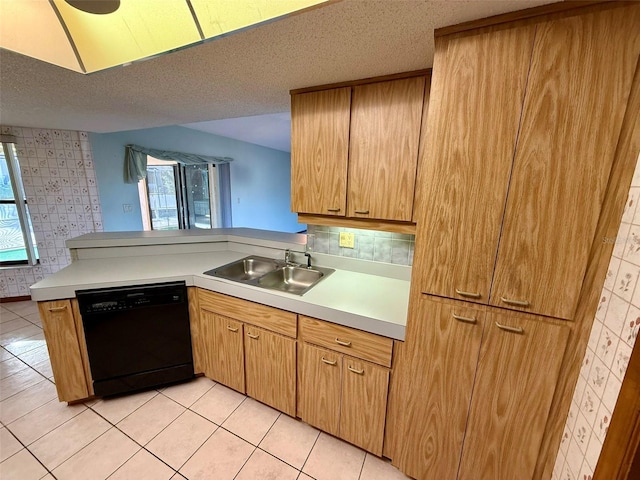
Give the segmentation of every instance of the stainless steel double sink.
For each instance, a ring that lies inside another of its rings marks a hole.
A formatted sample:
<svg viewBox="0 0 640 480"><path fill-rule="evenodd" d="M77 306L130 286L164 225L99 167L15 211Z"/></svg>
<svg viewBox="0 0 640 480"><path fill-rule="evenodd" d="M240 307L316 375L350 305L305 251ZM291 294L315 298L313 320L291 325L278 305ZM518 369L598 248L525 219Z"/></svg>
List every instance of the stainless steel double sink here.
<svg viewBox="0 0 640 480"><path fill-rule="evenodd" d="M244 284L257 286L269 289L300 295L305 293L323 279L335 271L334 269L314 266L308 267L291 263L258 256L249 256L244 258L205 272L204 274L239 282Z"/></svg>

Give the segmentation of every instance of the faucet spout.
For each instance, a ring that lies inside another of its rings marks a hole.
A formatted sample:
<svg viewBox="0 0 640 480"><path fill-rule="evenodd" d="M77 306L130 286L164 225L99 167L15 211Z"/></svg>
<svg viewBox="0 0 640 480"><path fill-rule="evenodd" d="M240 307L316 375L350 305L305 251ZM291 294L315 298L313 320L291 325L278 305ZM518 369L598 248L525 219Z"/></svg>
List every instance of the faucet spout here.
<svg viewBox="0 0 640 480"><path fill-rule="evenodd" d="M303 254L307 257L307 268L311 268L311 254L307 252Z"/></svg>

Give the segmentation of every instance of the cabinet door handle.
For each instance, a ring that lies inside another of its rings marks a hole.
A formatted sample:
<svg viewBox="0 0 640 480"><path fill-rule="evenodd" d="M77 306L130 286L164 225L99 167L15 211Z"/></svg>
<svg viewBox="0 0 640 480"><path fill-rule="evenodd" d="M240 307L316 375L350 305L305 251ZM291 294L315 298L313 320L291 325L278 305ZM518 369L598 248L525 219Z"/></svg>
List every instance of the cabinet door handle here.
<svg viewBox="0 0 640 480"><path fill-rule="evenodd" d="M452 315L454 319L455 319L459 321L471 324L476 324L477 322L476 318L461 316L454 313Z"/></svg>
<svg viewBox="0 0 640 480"><path fill-rule="evenodd" d="M249 332L247 332L247 336L248 336L253 339L257 339L259 338L259 334L255 335Z"/></svg>
<svg viewBox="0 0 640 480"><path fill-rule="evenodd" d="M495 324L498 328L502 329L502 330L514 333L522 334L524 333L524 329L520 327L513 327L505 325L503 325L496 321Z"/></svg>
<svg viewBox="0 0 640 480"><path fill-rule="evenodd" d="M357 369L352 368L354 367L348 366L348 370L352 372L357 374L362 375L364 374L364 370L362 369L359 370Z"/></svg>
<svg viewBox="0 0 640 480"><path fill-rule="evenodd" d="M232 332L238 332L239 328L234 328L229 325L227 325L227 329Z"/></svg>
<svg viewBox="0 0 640 480"><path fill-rule="evenodd" d="M327 211L332 212L339 212L340 210L340 208L327 208Z"/></svg>
<svg viewBox="0 0 640 480"><path fill-rule="evenodd" d="M337 363L337 361L332 361L328 360L323 357L321 357L321 361L326 364L333 366L335 366Z"/></svg>
<svg viewBox="0 0 640 480"><path fill-rule="evenodd" d="M53 313L58 312L60 312L65 310L68 308L65 306L62 306L58 307L53 307L48 309L48 311Z"/></svg>
<svg viewBox="0 0 640 480"><path fill-rule="evenodd" d="M525 300L519 300L509 299L504 297L500 297L502 302L506 303L507 304L517 306L526 307L531 306L529 302Z"/></svg>
<svg viewBox="0 0 640 480"><path fill-rule="evenodd" d="M456 288L455 291L458 295L465 297L472 298L476 298L476 299L481 297L481 293L471 292L462 291Z"/></svg>
<svg viewBox="0 0 640 480"><path fill-rule="evenodd" d="M342 341L338 338L336 338L335 341L337 343L340 345L348 347L352 346L350 341Z"/></svg>
<svg viewBox="0 0 640 480"><path fill-rule="evenodd" d="M355 213L358 214L369 214L369 210L355 210Z"/></svg>

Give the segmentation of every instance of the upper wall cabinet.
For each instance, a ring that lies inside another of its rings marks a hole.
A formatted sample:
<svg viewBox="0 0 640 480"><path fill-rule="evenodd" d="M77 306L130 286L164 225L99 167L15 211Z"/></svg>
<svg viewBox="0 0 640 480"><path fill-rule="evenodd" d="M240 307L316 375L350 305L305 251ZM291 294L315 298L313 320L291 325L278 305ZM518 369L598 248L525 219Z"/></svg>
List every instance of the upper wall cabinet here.
<svg viewBox="0 0 640 480"><path fill-rule="evenodd" d="M422 267L416 271L422 292L569 319L574 316L607 184L640 50L640 8L618 8L531 24L487 28L437 39L429 121L420 179L417 253Z"/></svg>
<svg viewBox="0 0 640 480"><path fill-rule="evenodd" d="M427 76L422 75L302 93L292 92L292 210L302 214L396 222L411 222L413 217L414 193Z"/></svg>
<svg viewBox="0 0 640 480"><path fill-rule="evenodd" d="M296 212L323 215L345 215L349 138L351 87L306 93L292 96L291 107L292 124L291 151L292 211Z"/></svg>

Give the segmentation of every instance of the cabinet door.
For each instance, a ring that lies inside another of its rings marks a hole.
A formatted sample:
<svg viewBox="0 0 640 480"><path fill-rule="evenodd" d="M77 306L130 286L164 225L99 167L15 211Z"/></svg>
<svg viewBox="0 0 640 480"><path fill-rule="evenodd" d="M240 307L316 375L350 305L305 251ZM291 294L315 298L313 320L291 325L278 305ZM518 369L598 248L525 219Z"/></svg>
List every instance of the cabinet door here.
<svg viewBox="0 0 640 480"><path fill-rule="evenodd" d="M219 316L207 311L202 311L202 318L207 336L208 363L206 373L208 377L240 392L245 394L245 379L243 333L243 323L225 317Z"/></svg>
<svg viewBox="0 0 640 480"><path fill-rule="evenodd" d="M340 403L342 368L342 355L338 353L301 343L300 352L300 384L299 399L301 406L301 417L303 421L333 435L338 436L339 432Z"/></svg>
<svg viewBox="0 0 640 480"><path fill-rule="evenodd" d="M569 327L534 319L525 319L513 314L492 312L487 314L486 335L482 345L458 478L462 480L484 478L512 480L532 478L560 370L569 332Z"/></svg>
<svg viewBox="0 0 640 480"><path fill-rule="evenodd" d="M412 221L414 191L425 82L425 76L405 79L376 83L354 87L351 115L347 208L349 217L355 217L404 221Z"/></svg>
<svg viewBox="0 0 640 480"><path fill-rule="evenodd" d="M296 341L292 339L250 325L244 324L245 334L246 394L291 416L296 416Z"/></svg>
<svg viewBox="0 0 640 480"><path fill-rule="evenodd" d="M341 438L362 448L378 456L382 455L387 400L389 381L389 369L351 357L345 356L343 360L343 375L339 429Z"/></svg>
<svg viewBox="0 0 640 480"><path fill-rule="evenodd" d="M85 374L83 357L80 346L70 300L55 301L39 302L38 306L55 381L56 388L59 400L69 402L84 399L90 395Z"/></svg>
<svg viewBox="0 0 640 480"><path fill-rule="evenodd" d="M522 104L535 27L513 28L500 27L448 38L437 38L429 104L429 114L418 180L416 260L420 267L414 270L423 293L487 303L494 266Z"/></svg>
<svg viewBox="0 0 640 480"><path fill-rule="evenodd" d="M349 134L351 87L291 95L291 120L292 124L291 147L291 181L292 211L302 213L345 216L346 207L346 192Z"/></svg>
<svg viewBox="0 0 640 480"><path fill-rule="evenodd" d="M401 382L399 388L407 393L395 415L400 421L398 465L409 476L420 479L447 479L456 478L482 338L484 313L461 302L447 303L422 296L407 327L407 341L402 349Z"/></svg>
<svg viewBox="0 0 640 480"><path fill-rule="evenodd" d="M518 142L491 295L491 304L506 307L522 308L548 316L571 319L575 312L614 156L640 49L640 6L636 4L628 8L616 8L539 24L537 32Z"/></svg>

